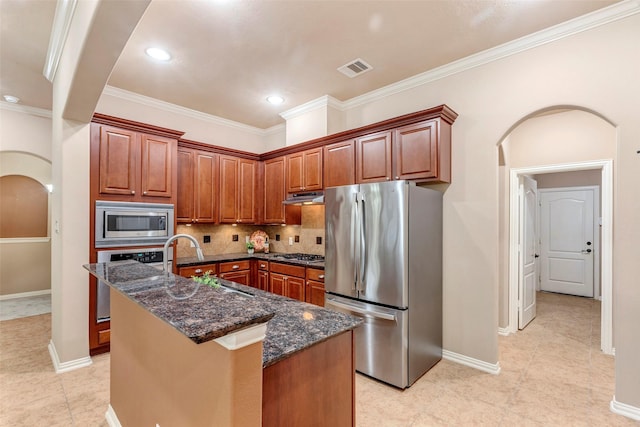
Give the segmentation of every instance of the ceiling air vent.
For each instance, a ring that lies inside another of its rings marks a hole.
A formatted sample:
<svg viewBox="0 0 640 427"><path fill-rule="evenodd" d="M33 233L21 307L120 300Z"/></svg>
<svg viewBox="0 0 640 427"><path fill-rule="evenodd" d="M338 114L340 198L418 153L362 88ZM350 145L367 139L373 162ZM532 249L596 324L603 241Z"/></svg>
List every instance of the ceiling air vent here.
<svg viewBox="0 0 640 427"><path fill-rule="evenodd" d="M349 77L352 78L359 75L363 74L368 71L370 71L373 67L365 62L365 61L359 58L352 61L338 68L337 70Z"/></svg>

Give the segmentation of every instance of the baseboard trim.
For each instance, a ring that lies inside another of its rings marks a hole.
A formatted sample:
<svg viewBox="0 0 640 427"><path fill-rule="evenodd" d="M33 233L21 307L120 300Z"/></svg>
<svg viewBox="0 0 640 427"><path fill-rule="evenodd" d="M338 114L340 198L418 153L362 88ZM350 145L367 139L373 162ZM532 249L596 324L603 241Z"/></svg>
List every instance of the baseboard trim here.
<svg viewBox="0 0 640 427"><path fill-rule="evenodd" d="M636 407L616 401L615 394L610 403L610 410L615 413L640 422L640 408Z"/></svg>
<svg viewBox="0 0 640 427"><path fill-rule="evenodd" d="M499 362L493 364L476 359L447 350L443 350L443 358L447 360L467 366L485 372L495 375L500 374L501 368Z"/></svg>
<svg viewBox="0 0 640 427"><path fill-rule="evenodd" d="M105 414L105 417L108 425L111 427L122 427L121 423L120 423L118 418L113 408L109 403L107 411Z"/></svg>
<svg viewBox="0 0 640 427"><path fill-rule="evenodd" d="M50 355L54 368L54 369L57 374L71 371L88 366L92 365L92 361L89 356L74 360L66 362L60 362L54 342L51 339L48 347Z"/></svg>
<svg viewBox="0 0 640 427"><path fill-rule="evenodd" d="M509 336L511 333L510 329L507 327L501 328L503 327L499 327L498 330L498 334L502 336Z"/></svg>
<svg viewBox="0 0 640 427"><path fill-rule="evenodd" d="M51 294L51 289L46 289L44 290L34 291L19 293L3 295L0 295L0 301L5 300L28 297L50 294Z"/></svg>

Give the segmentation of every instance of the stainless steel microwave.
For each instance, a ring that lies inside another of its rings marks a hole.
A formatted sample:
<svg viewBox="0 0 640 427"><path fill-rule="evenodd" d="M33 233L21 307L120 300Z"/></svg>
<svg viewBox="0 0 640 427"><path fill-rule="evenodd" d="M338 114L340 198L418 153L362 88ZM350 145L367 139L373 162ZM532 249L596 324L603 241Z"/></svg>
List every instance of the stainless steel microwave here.
<svg viewBox="0 0 640 427"><path fill-rule="evenodd" d="M95 212L95 248L110 247L156 245L163 245L174 233L174 206L170 204L157 204L130 202L96 201Z"/></svg>

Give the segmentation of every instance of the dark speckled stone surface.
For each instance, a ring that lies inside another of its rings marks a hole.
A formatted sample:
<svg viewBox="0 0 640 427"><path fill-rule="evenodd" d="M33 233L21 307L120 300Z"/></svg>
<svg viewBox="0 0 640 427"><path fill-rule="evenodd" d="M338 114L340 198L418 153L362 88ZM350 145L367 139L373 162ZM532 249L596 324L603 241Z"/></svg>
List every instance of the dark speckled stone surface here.
<svg viewBox="0 0 640 427"><path fill-rule="evenodd" d="M175 264L179 267L183 267L201 265L222 262L258 259L288 264L306 266L316 268L324 269L324 261L317 261L313 262L291 259L280 258L278 253L270 253L266 254L262 253L256 253L252 254L244 253L233 253L229 254L207 255L206 254L203 261L199 261L197 257L183 257L175 259Z"/></svg>
<svg viewBox="0 0 640 427"><path fill-rule="evenodd" d="M206 342L247 326L268 321L266 337L263 343L263 367L269 366L295 353L343 332L353 329L362 323L362 319L224 280L219 281L227 288L214 289L185 278L171 274L166 278L155 268L133 261L119 261L115 262L84 265L90 273L103 280L160 319L170 324L196 343ZM229 292L228 289L234 289L242 292Z"/></svg>

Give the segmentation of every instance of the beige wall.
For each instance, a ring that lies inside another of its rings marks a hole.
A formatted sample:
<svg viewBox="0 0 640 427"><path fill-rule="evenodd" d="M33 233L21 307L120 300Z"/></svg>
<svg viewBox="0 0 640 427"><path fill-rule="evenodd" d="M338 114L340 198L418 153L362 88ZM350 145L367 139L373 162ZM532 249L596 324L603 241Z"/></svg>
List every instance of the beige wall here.
<svg viewBox="0 0 640 427"><path fill-rule="evenodd" d="M15 295L31 292L49 291L51 287L51 246L49 238L39 239L13 239L9 241L5 240L0 243L0 296Z"/></svg>
<svg viewBox="0 0 640 427"><path fill-rule="evenodd" d="M582 171L578 171L557 173L539 174L534 176L534 178L537 182L537 189L546 188L575 187L578 186L601 186L601 172L598 170L584 170Z"/></svg>
<svg viewBox="0 0 640 427"><path fill-rule="evenodd" d="M17 152L28 153L50 162L52 154L51 149L51 118L18 111L11 110L3 106L0 109L0 152ZM2 163L2 167L6 166Z"/></svg>

